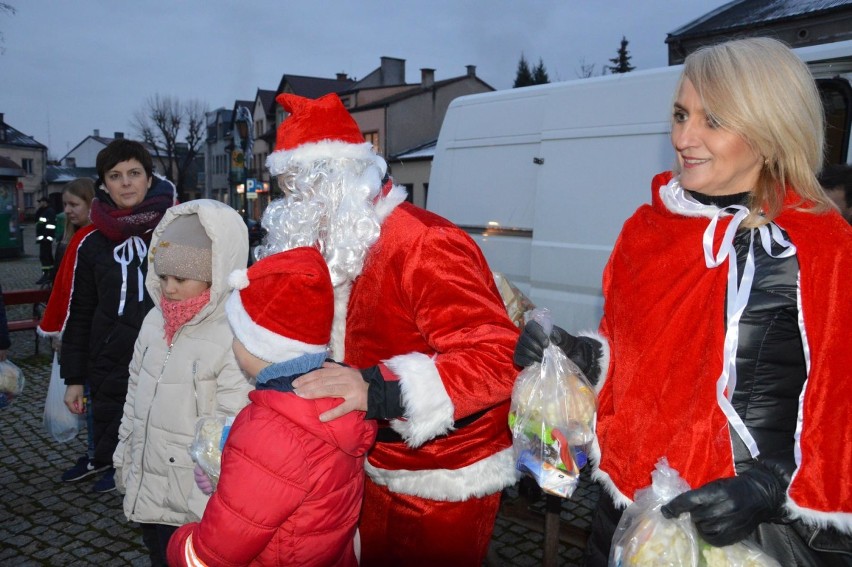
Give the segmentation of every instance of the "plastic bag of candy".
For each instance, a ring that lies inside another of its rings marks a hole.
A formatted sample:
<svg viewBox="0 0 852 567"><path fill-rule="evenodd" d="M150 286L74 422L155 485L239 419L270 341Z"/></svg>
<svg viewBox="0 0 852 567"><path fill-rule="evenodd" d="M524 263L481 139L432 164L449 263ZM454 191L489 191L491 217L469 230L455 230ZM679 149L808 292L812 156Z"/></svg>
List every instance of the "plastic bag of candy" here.
<svg viewBox="0 0 852 567"><path fill-rule="evenodd" d="M25 382L24 375L21 369L10 360L7 359L0 362L0 408L7 406L18 396L23 392Z"/></svg>
<svg viewBox="0 0 852 567"><path fill-rule="evenodd" d="M544 492L565 498L572 495L576 487L581 469L586 465L591 444L593 440L597 406L594 390L579 368L556 346L550 345L544 351L542 362L526 367L517 377L512 394L509 422L513 437L513 448L517 469L535 479ZM531 316L541 324L548 336L553 326L548 309L535 309Z"/></svg>
<svg viewBox="0 0 852 567"><path fill-rule="evenodd" d="M699 537L699 546L700 552L699 567L781 567L779 562L772 558L755 544L745 541L723 547L715 547L704 541Z"/></svg>
<svg viewBox="0 0 852 567"><path fill-rule="evenodd" d="M677 495L690 489L688 483L673 469L668 464L667 459L661 457L651 475L653 484L636 492L634 502L626 508L616 529L609 557L609 565L613 567L654 567L658 566L681 567L699 567L699 540L694 525L686 514L678 518L667 519L662 514L661 507Z"/></svg>
<svg viewBox="0 0 852 567"><path fill-rule="evenodd" d="M221 470L221 456L228 435L235 418L231 416L226 417L201 417L196 424L195 435L193 440L189 447L189 453L195 463L199 465L209 477L214 487L217 485Z"/></svg>

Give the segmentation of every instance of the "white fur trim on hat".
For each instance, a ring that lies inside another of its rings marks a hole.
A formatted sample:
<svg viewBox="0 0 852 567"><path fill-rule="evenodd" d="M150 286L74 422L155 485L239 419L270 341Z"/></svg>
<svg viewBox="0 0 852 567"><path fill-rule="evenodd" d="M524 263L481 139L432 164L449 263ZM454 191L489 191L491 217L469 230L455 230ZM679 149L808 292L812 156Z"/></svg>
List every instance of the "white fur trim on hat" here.
<svg viewBox="0 0 852 567"><path fill-rule="evenodd" d="M454 422L454 406L444 386L434 360L427 355L420 353L412 353L394 357L383 362L399 379L405 419L392 419L390 425L403 439L410 448L417 448L429 440L452 431Z"/></svg>
<svg viewBox="0 0 852 567"><path fill-rule="evenodd" d="M234 290L226 302L226 312L233 332L236 337L251 354L265 361L274 363L286 361L308 353L313 354L326 352L326 345L312 345L277 334L255 323L245 310L240 297L240 290Z"/></svg>
<svg viewBox="0 0 852 567"><path fill-rule="evenodd" d="M231 272L228 279L228 285L233 289L240 290L244 289L249 286L249 281L247 273L249 271L246 269L238 269Z"/></svg>
<svg viewBox="0 0 852 567"><path fill-rule="evenodd" d="M291 162L300 163L309 163L319 160L348 158L372 161L376 163L382 171L382 176L388 170L385 160L376 154L371 143L367 142L360 144L329 140L319 142L303 144L291 150L279 150L272 153L266 158L266 166L271 175L275 176L285 171Z"/></svg>
<svg viewBox="0 0 852 567"><path fill-rule="evenodd" d="M390 491L438 501L463 501L473 497L481 497L493 494L516 483L520 477L515 465L515 459L512 449L508 448L469 465L458 469L406 470L392 470L376 468L367 461L364 470L375 484L387 487Z"/></svg>

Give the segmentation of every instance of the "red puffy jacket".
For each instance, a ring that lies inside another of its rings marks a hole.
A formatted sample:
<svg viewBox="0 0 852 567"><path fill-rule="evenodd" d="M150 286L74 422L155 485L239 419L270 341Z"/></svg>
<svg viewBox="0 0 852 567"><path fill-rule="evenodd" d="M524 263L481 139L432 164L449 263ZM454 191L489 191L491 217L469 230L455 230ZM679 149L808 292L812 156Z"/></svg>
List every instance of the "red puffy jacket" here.
<svg viewBox="0 0 852 567"><path fill-rule="evenodd" d="M232 427L223 451L220 480L200 523L185 524L172 536L168 549L168 561L171 566L245 566L250 565L357 566L353 543L363 495L365 454L375 439L375 422L364 419L364 412L352 412L328 423L321 423L317 415L341 403L335 399L305 400L292 393L265 390L249 393L251 403L241 411Z"/></svg>

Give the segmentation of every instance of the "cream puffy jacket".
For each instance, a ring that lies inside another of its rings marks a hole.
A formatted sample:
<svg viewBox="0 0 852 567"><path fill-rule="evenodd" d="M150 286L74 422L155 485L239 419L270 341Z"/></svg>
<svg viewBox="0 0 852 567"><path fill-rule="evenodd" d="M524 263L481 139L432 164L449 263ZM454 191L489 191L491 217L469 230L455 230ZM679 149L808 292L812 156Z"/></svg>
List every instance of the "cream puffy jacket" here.
<svg viewBox="0 0 852 567"><path fill-rule="evenodd" d="M124 510L128 520L144 523L180 525L201 519L208 498L196 486L194 480L194 464L188 451L199 416L236 415L248 402L247 394L252 388L240 370L232 352L233 336L223 307L230 291L226 280L233 270L246 267L248 256L248 236L245 224L237 212L222 203L210 200L194 200L169 209L155 230L151 242L151 250L157 246L164 228L179 215L197 213L212 240L213 278L209 303L176 333L171 345L165 344L160 284L151 262L146 279L146 286L155 304L145 319L136 343L130 369L129 385L119 432L119 442L114 457L117 488L124 493Z"/></svg>

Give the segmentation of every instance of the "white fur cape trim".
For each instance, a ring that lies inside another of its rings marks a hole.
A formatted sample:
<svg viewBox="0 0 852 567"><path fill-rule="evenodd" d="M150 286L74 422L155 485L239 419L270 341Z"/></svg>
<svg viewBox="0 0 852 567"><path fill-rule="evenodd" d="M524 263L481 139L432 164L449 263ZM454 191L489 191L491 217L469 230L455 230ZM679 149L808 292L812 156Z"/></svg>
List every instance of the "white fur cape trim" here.
<svg viewBox="0 0 852 567"><path fill-rule="evenodd" d="M600 469L598 465L600 456L600 450L597 439L595 438L590 454L591 458L595 464L591 477L594 481L598 482L610 496L614 503L616 508L625 508L632 503L632 500L619 491L613 482L611 478L607 473Z"/></svg>
<svg viewBox="0 0 852 567"><path fill-rule="evenodd" d="M385 486L392 492L438 501L463 501L473 497L482 497L492 494L516 483L520 477L515 467L515 459L512 449L508 448L469 465L458 469L400 470L378 469L366 461L365 469L372 481L378 485Z"/></svg>
<svg viewBox="0 0 852 567"><path fill-rule="evenodd" d="M226 311L231 328L234 334L251 354L265 361L274 363L289 360L307 353L313 354L326 352L327 345L313 345L277 334L255 323L245 310L240 298L239 291L235 289L226 302Z"/></svg>
<svg viewBox="0 0 852 567"><path fill-rule="evenodd" d="M290 163L299 163L304 164L325 159L340 159L347 158L373 161L380 169L383 176L387 170L387 165L384 159L374 153L372 144L368 142L357 144L331 140L322 140L324 141L303 144L291 150L279 150L272 153L267 157L266 165L271 175L278 175L286 170Z"/></svg>
<svg viewBox="0 0 852 567"><path fill-rule="evenodd" d="M805 523L821 528L833 527L841 532L852 535L852 514L841 512L824 512L802 507L798 505L788 496L785 504L791 518L795 519L799 519Z"/></svg>
<svg viewBox="0 0 852 567"><path fill-rule="evenodd" d="M380 222L383 222L397 206L406 200L407 196L407 192L404 187L398 185L394 185L389 193L384 197L379 199L375 206L375 212Z"/></svg>
<svg viewBox="0 0 852 567"><path fill-rule="evenodd" d="M599 371L599 375L596 383L594 387L596 394L599 394L607 378L611 358L609 342L607 338L598 332L593 330L581 331L578 335L590 338L601 344L601 356L598 361Z"/></svg>
<svg viewBox="0 0 852 567"><path fill-rule="evenodd" d="M677 214L690 217L700 217L711 218L718 212L719 207L712 205L706 205L699 202L692 197L688 195L679 183L679 177L674 177L668 184L664 185L659 188L659 195L663 203L668 210Z"/></svg>
<svg viewBox="0 0 852 567"><path fill-rule="evenodd" d="M454 406L444 386L434 360L430 356L420 353L411 353L394 357L383 362L399 378L402 401L405 419L395 419L390 422L391 427L400 434L407 445L412 448L417 448L429 440L452 431L454 422Z"/></svg>

